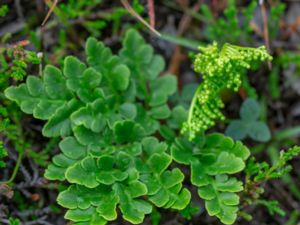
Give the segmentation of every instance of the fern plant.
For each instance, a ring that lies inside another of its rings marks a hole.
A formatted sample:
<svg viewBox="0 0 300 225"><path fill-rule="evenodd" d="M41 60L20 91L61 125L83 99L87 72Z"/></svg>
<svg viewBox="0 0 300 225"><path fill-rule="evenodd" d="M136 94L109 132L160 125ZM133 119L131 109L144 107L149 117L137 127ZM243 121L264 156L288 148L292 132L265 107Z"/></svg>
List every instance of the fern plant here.
<svg viewBox="0 0 300 225"><path fill-rule="evenodd" d="M123 43L123 47L117 55L113 55L111 50L93 38L88 39L86 46L87 64L83 63L73 56L67 57L64 62L63 71L51 65L45 68L42 78L34 76L28 76L26 83L18 86L9 88L4 92L8 98L17 102L24 112L31 114L36 118L47 121L43 129L43 134L48 137L55 137L60 136L64 139L58 144L62 152L53 158L53 162L46 171L45 176L51 180L67 180L70 184L69 188L58 195L58 203L68 209L65 217L79 224L104 224L117 218L117 206L122 213L124 219L136 224L143 221L145 214L151 213L153 205L157 207L179 209L185 208L190 199L190 192L181 185L185 175L177 168L173 169L169 168L172 161L168 145L153 136L160 126L159 120L169 118L170 110L166 103L169 96L176 91L176 78L172 75L158 76L164 67L164 62L161 56L155 55L151 46L146 44L138 33L132 30L127 33Z"/></svg>
<svg viewBox="0 0 300 225"><path fill-rule="evenodd" d="M5 94L9 99L15 101L25 113L32 114L35 118L46 121L42 131L45 137L62 137L59 146L61 152L55 156L45 173L45 178L68 183L67 189L60 192L57 199L59 204L68 209L64 217L78 225L100 225L116 220L120 211L124 219L134 224L142 223L146 214L158 213L155 208L188 210L191 194L183 185L185 175L172 161L189 166L191 170L191 183L196 186L200 197L204 200L209 215L218 217L225 224L232 224L236 221L240 200L239 194L244 188L243 183L234 176L245 169L246 161L250 154L249 149L241 143L219 133L204 135L204 130L211 126L216 119L222 117L220 109L223 105L219 95L223 88L237 89L240 84L240 73L254 63L270 58L263 47L255 49L227 45L219 52L216 44L203 49L204 53L198 56L195 63L196 71L205 71L204 80L196 92L190 111L185 110L186 97L179 98L183 105L177 104L171 110L168 104L169 97L175 93L177 84L175 76L171 75L157 76L164 70L165 64L161 56L154 54L153 50L135 30L129 30L124 38L121 50L116 54L92 37L87 40L85 51L87 59L85 63L72 56L65 57L63 69L47 65L41 77L28 76L26 83L6 89ZM179 133L182 126L188 135ZM210 123L202 122L209 118Z"/></svg>

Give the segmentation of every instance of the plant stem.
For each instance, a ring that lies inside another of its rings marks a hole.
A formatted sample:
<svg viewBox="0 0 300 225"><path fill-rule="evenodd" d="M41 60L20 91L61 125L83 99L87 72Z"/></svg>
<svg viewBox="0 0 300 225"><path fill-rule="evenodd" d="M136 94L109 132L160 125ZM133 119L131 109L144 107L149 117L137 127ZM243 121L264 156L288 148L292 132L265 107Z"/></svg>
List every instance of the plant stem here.
<svg viewBox="0 0 300 225"><path fill-rule="evenodd" d="M194 107L196 107L196 103L198 96L198 92L202 91L201 90L201 84L197 89L192 100L189 111L188 116L188 121L187 119L189 128L190 129L192 117L193 115Z"/></svg>
<svg viewBox="0 0 300 225"><path fill-rule="evenodd" d="M18 171L20 167L24 153L26 151L22 151L24 152L19 153L17 161L12 174L9 180L5 181L1 181L0 184L9 184L13 182L16 177Z"/></svg>

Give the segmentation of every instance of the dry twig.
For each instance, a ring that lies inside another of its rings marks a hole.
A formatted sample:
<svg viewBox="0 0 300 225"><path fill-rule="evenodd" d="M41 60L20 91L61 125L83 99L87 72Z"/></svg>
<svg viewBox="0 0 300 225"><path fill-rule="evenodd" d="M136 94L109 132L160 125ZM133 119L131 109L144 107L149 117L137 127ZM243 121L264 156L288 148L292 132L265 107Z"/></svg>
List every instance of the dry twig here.
<svg viewBox="0 0 300 225"><path fill-rule="evenodd" d="M154 0L148 0L148 12L150 19L150 26L155 29L155 11L154 4Z"/></svg>

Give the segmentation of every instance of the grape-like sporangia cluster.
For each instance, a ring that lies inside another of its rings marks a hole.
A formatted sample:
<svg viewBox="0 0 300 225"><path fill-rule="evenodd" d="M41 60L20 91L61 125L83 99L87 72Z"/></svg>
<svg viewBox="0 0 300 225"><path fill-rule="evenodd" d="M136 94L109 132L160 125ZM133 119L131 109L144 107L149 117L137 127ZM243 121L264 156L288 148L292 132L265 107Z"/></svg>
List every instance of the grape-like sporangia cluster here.
<svg viewBox="0 0 300 225"><path fill-rule="evenodd" d="M183 135L176 135L188 116L187 110L180 104L171 109L167 103L169 97L175 93L177 85L176 77L172 75L159 76L165 65L162 57L153 53L153 49L135 30L130 30L126 33L121 50L115 55L102 43L93 38L88 39L86 45L86 64L73 56L65 57L63 69L49 65L45 68L42 76L28 76L26 82L16 87L9 87L5 92L6 97L17 103L25 113L32 114L36 118L46 121L42 131L45 137L62 137L59 146L61 152L53 158L45 173L45 177L50 180L66 181L70 184L67 189L61 191L57 200L60 205L68 209L64 217L79 225L100 225L116 220L120 211L124 219L134 224L142 223L146 214L151 214L153 207L183 210L189 203L192 195L183 185L184 173L171 162L175 161L191 167L191 183L197 187L199 196L205 200L205 205L209 214L218 217L224 224L233 224L237 216L239 197L237 193L243 190L243 183L230 175L238 173L244 169L250 151L240 142L236 142L222 134L198 135L192 142ZM226 44L220 53L215 45L202 49L203 54L198 55L195 64L196 71L204 73L204 80L195 95L188 120L184 127L193 136L198 131L212 125L212 121L222 116L219 110L223 106L218 94L223 87L238 89L240 83L239 75L244 68L248 68L254 62L269 58L264 48L255 49L241 48Z"/></svg>
<svg viewBox="0 0 300 225"><path fill-rule="evenodd" d="M218 47L216 43L215 43L207 47L200 47L201 52L196 56L194 64L195 71L201 73L203 78L203 81L196 92L191 105L187 122L183 125L182 132L188 132L191 141L199 131L204 131L215 125L215 120L223 120L225 119L220 109L224 107L220 94L220 91L224 89L230 89L237 92L242 83L241 75L245 73L245 69L249 69L259 62L272 59L271 57L267 52L264 46L257 48L252 48L236 46L225 43L221 50Z"/></svg>

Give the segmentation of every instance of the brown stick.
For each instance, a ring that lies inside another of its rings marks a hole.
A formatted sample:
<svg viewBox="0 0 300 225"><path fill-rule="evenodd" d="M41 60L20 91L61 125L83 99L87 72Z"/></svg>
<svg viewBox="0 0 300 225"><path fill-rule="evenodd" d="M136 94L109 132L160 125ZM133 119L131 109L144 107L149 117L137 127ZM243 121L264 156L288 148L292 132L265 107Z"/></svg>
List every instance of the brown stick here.
<svg viewBox="0 0 300 225"><path fill-rule="evenodd" d="M155 11L154 4L154 0L148 0L148 12L150 19L150 26L153 28L155 28Z"/></svg>
<svg viewBox="0 0 300 225"><path fill-rule="evenodd" d="M270 53L270 43L269 36L268 25L268 21L267 17L266 8L264 4L264 1L260 1L261 8L261 12L263 21L263 34L265 42L265 44L267 48L267 49ZM268 65L270 70L272 69L272 66L271 61L268 61Z"/></svg>

